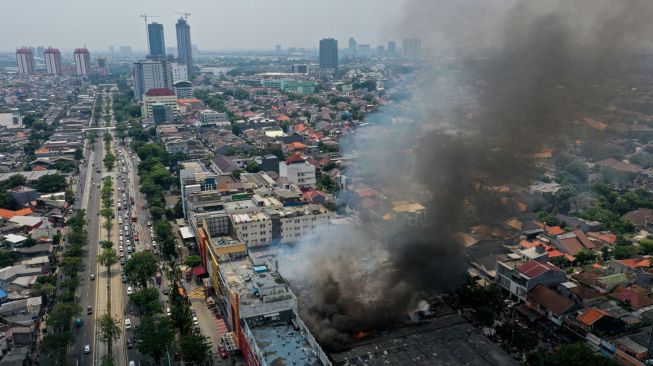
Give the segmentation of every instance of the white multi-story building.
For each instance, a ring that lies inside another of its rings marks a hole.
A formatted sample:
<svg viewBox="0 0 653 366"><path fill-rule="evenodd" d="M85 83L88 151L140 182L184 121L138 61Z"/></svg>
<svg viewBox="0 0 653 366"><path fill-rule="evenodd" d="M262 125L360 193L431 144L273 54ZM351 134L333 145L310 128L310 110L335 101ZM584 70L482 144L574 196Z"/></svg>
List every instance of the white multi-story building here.
<svg viewBox="0 0 653 366"><path fill-rule="evenodd" d="M287 177L288 181L301 187L315 187L316 183L316 171L315 166L309 163L305 157L298 153L295 153L289 157L284 161L279 161L279 177Z"/></svg>
<svg viewBox="0 0 653 366"><path fill-rule="evenodd" d="M269 215L263 212L253 212L247 213L231 214L230 217L235 231L240 239L243 240L248 247L252 247L270 244L272 241L272 222Z"/></svg>
<svg viewBox="0 0 653 366"><path fill-rule="evenodd" d="M173 83L172 69L168 62L164 60L141 60L133 64L133 78L134 98L140 101L143 97L144 93L151 89L160 88L165 88L172 89Z"/></svg>
<svg viewBox="0 0 653 366"><path fill-rule="evenodd" d="M222 122L226 122L226 124L230 124L227 117L227 114L223 112L218 112L210 109L206 109L199 112L199 119L202 124L214 124Z"/></svg>
<svg viewBox="0 0 653 366"><path fill-rule="evenodd" d="M76 74L79 76L85 76L89 75L91 70L90 57L89 51L85 48L79 48L74 50L74 59L76 67Z"/></svg>
<svg viewBox="0 0 653 366"><path fill-rule="evenodd" d="M16 57L18 69L19 74L26 75L30 75L34 73L34 58L32 50L29 48L21 48L16 51Z"/></svg>
<svg viewBox="0 0 653 366"><path fill-rule="evenodd" d="M311 205L292 207L285 207L280 210L276 210L272 215L278 215L280 224L279 240L282 242L289 242L298 241L309 235L317 233L328 225L333 217L333 213L322 206L317 204Z"/></svg>
<svg viewBox="0 0 653 366"><path fill-rule="evenodd" d="M173 61L174 62L169 62L170 67L172 76L172 83L174 84L180 81L188 81L188 70L187 65L181 62L177 62Z"/></svg>
<svg viewBox="0 0 653 366"><path fill-rule="evenodd" d="M49 48L44 51L44 57L46 66L46 70L48 74L53 75L62 75L62 69L61 54L59 50L53 48Z"/></svg>
<svg viewBox="0 0 653 366"><path fill-rule="evenodd" d="M152 118L154 105L163 104L165 108L170 110L172 114L176 114L177 99L175 93L171 90L167 88L153 88L144 93L143 99L142 110L142 114L143 118Z"/></svg>

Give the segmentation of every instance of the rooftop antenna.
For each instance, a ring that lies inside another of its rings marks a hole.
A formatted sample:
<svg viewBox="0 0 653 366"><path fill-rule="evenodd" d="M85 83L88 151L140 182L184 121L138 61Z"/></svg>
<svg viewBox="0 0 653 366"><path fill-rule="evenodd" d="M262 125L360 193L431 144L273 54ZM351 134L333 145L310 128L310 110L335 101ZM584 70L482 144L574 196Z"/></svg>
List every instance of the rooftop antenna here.
<svg viewBox="0 0 653 366"><path fill-rule="evenodd" d="M148 15L144 13L145 14L141 14L140 17L144 18L145 23L145 27L147 38L148 50L148 54L151 54L149 38L148 24L147 19L148 17L153 18L158 17L160 16L152 15Z"/></svg>
<svg viewBox="0 0 653 366"><path fill-rule="evenodd" d="M184 12L173 12L176 14L184 15L184 19L187 20L188 16L192 15L190 14L192 13Z"/></svg>

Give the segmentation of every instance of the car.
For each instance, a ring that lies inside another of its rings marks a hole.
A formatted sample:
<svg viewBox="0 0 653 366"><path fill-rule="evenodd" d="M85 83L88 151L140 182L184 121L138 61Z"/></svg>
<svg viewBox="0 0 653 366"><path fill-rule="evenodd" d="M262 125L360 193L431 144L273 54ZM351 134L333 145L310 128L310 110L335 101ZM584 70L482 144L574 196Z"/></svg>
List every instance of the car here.
<svg viewBox="0 0 653 366"><path fill-rule="evenodd" d="M84 352L85 354L89 354L91 352L90 345L91 344L88 344L84 346Z"/></svg>
<svg viewBox="0 0 653 366"><path fill-rule="evenodd" d="M87 313L88 315L93 314L93 310L92 306L88 306L87 309Z"/></svg>
<svg viewBox="0 0 653 366"><path fill-rule="evenodd" d="M93 281L95 280L95 274L91 274L90 276L90 280Z"/></svg>
<svg viewBox="0 0 653 366"><path fill-rule="evenodd" d="M131 286L128 286L127 289L127 295L131 295L133 292L133 290Z"/></svg>
<svg viewBox="0 0 653 366"><path fill-rule="evenodd" d="M122 251L121 250L119 256L120 254L120 258L124 258L124 252Z"/></svg>
<svg viewBox="0 0 653 366"><path fill-rule="evenodd" d="M125 265L125 261L123 257L122 259L121 257L120 262L121 265Z"/></svg>
<svg viewBox="0 0 653 366"><path fill-rule="evenodd" d="M125 328L126 330L130 330L131 328L131 321L128 317L126 320L125 318Z"/></svg>
<svg viewBox="0 0 653 366"><path fill-rule="evenodd" d="M151 221L148 221L147 224L148 227L151 227L152 223L151 225Z"/></svg>
<svg viewBox="0 0 653 366"><path fill-rule="evenodd" d="M195 326L194 329L195 333L198 334L202 331L201 330L199 326Z"/></svg>
<svg viewBox="0 0 653 366"><path fill-rule="evenodd" d="M122 281L123 283L127 283L127 279L128 280L126 275L123 274L122 277Z"/></svg>
<svg viewBox="0 0 653 366"><path fill-rule="evenodd" d="M191 315L194 317L196 317L196 311L193 309L191 309Z"/></svg>
<svg viewBox="0 0 653 366"><path fill-rule="evenodd" d="M125 225L124 227L124 231L127 232L129 231L129 229L128 225Z"/></svg>
<svg viewBox="0 0 653 366"><path fill-rule="evenodd" d="M135 366L135 361L129 361L129 366Z"/></svg>
<svg viewBox="0 0 653 366"><path fill-rule="evenodd" d="M130 255L133 251L133 250L131 246L129 246L127 247L127 251Z"/></svg>
<svg viewBox="0 0 653 366"><path fill-rule="evenodd" d="M128 349L134 348L133 347L133 340L132 338L128 338L126 344Z"/></svg>
<svg viewBox="0 0 653 366"><path fill-rule="evenodd" d="M164 295L168 295L168 288L166 287L163 288L163 293Z"/></svg>
<svg viewBox="0 0 653 366"><path fill-rule="evenodd" d="M171 311L170 307L167 307L166 310L166 314L167 316L171 316Z"/></svg>
<svg viewBox="0 0 653 366"><path fill-rule="evenodd" d="M218 348L218 352L220 356L222 359L226 359L228 356L227 352L225 348L226 347L221 346Z"/></svg>

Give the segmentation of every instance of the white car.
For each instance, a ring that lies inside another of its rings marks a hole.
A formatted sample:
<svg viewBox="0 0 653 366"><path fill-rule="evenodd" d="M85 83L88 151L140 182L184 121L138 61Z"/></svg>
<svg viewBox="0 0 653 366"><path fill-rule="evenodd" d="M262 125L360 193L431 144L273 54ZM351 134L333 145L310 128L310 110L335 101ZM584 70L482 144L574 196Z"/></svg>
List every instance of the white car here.
<svg viewBox="0 0 653 366"><path fill-rule="evenodd" d="M90 345L88 344L84 346L84 352L85 354L89 354L91 350L90 349Z"/></svg>
<svg viewBox="0 0 653 366"><path fill-rule="evenodd" d="M126 320L125 318L125 328L126 330L130 330L131 328L131 321L128 317Z"/></svg>
<svg viewBox="0 0 653 366"><path fill-rule="evenodd" d="M131 295L133 292L133 290L131 286L128 286L127 289L127 295Z"/></svg>
<svg viewBox="0 0 653 366"><path fill-rule="evenodd" d="M170 307L167 307L166 310L166 314L167 316L171 316L171 311Z"/></svg>

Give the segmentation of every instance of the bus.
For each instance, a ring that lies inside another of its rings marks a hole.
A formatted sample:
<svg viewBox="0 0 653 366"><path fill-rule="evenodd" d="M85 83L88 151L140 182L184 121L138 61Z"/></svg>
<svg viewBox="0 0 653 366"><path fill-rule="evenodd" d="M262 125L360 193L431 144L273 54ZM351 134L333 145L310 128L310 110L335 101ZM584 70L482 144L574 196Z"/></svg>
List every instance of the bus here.
<svg viewBox="0 0 653 366"><path fill-rule="evenodd" d="M133 222L137 222L137 217L135 212L132 212L131 215L131 221Z"/></svg>

